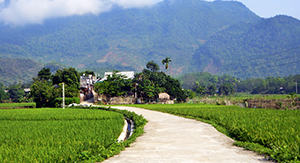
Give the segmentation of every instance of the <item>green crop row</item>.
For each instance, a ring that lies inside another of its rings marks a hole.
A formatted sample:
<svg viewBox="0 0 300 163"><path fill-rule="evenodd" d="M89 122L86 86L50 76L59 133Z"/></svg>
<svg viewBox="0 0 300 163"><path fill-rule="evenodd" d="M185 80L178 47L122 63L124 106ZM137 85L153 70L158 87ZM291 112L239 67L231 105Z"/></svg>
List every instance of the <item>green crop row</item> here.
<svg viewBox="0 0 300 163"><path fill-rule="evenodd" d="M258 109L241 108L236 106L223 106L196 104L178 104L174 105L137 105L137 107L164 112L186 117L198 119L213 124L218 129L219 129L224 133L238 141L235 144L267 155L273 159L280 162L296 162L300 161L300 119L300 111L294 110L280 110Z"/></svg>
<svg viewBox="0 0 300 163"><path fill-rule="evenodd" d="M124 124L124 118L122 114L100 110L86 109L23 109L19 110L0 110L0 163L11 162L78 162L83 160L92 159L86 157L94 157L98 155L100 161L108 155L105 150L114 144L121 132Z"/></svg>
<svg viewBox="0 0 300 163"><path fill-rule="evenodd" d="M16 108L20 107L27 108L25 107L33 108L37 105L34 103L0 103L0 109L7 108Z"/></svg>

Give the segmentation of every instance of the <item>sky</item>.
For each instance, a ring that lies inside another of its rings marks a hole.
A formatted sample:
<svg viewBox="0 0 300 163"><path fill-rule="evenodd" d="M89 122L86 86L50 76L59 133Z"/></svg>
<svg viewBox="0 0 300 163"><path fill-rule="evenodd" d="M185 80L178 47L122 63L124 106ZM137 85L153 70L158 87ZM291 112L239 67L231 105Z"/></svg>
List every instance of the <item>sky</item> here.
<svg viewBox="0 0 300 163"><path fill-rule="evenodd" d="M153 5L164 0L10 0L9 4L5 3L6 0L0 0L0 22L8 25L17 26L21 26L29 24L42 24L46 19L60 17L65 17L74 15L93 14L97 15L101 13L110 11L113 6L119 6L125 8L139 8ZM246 5L249 9L261 17L267 18L277 16L275 15L282 14L292 16L300 20L300 0L236 0L241 2ZM206 0L209 1L214 1L212 0Z"/></svg>
<svg viewBox="0 0 300 163"><path fill-rule="evenodd" d="M283 15L287 15L291 16L300 20L300 0L235 0L241 2L248 7L248 8L259 16L264 18L268 18L273 17L280 14Z"/></svg>

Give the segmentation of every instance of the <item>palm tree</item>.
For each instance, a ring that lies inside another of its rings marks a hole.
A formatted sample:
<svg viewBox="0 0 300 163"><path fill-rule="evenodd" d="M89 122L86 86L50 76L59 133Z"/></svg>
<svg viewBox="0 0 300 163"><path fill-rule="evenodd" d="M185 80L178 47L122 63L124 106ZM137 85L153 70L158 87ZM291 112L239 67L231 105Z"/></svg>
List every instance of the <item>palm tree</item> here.
<svg viewBox="0 0 300 163"><path fill-rule="evenodd" d="M166 71L169 67L169 63L172 62L170 58L171 57L166 57L163 61L162 59L162 64L165 65ZM170 77L171 75L171 69L170 71Z"/></svg>

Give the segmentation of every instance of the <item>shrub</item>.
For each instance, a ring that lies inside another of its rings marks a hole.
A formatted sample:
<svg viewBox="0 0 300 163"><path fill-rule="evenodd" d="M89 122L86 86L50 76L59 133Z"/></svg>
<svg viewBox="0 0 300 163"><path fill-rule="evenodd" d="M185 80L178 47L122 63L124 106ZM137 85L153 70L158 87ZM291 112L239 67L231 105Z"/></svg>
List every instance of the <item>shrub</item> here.
<svg viewBox="0 0 300 163"><path fill-rule="evenodd" d="M65 98L65 105L68 105L74 103L79 104L80 102L80 98L76 97L72 97L74 98ZM60 106L63 102L63 98L56 98L55 101L55 107L56 107Z"/></svg>

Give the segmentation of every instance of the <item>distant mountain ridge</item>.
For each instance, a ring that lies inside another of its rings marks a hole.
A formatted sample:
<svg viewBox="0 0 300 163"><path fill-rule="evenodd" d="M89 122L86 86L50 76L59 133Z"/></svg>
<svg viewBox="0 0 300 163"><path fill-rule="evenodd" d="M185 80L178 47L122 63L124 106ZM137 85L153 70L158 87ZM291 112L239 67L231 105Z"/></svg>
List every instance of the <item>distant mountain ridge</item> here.
<svg viewBox="0 0 300 163"><path fill-rule="evenodd" d="M45 64L35 61L31 59L10 58L1 58L0 56L0 83L4 84L4 85L8 86L12 84L18 84L20 81L22 84L27 83L32 81L32 78L36 77L38 73L43 67L50 68L51 72L54 73L59 69L65 68L65 66L61 64L54 62L52 62Z"/></svg>
<svg viewBox="0 0 300 163"><path fill-rule="evenodd" d="M0 26L0 57L30 58L43 62L58 61L70 66L79 68L98 67L114 67L117 69L122 69L141 70L148 60L154 60L159 63L166 57L170 56L173 62L172 68L173 74L179 74L187 72L192 68L189 66L193 55L196 49L200 46L215 33L239 22L256 22L261 19L240 2L226 1L221 1L209 2L198 0L178 0L168 1L166 0L151 7L147 7L139 9L122 9L116 8L112 11L107 13L103 13L98 16L93 15L75 16L64 18L52 19L45 21L43 25L29 25L25 27L18 27Z"/></svg>
<svg viewBox="0 0 300 163"><path fill-rule="evenodd" d="M23 27L13 27L0 25L0 57L7 58L30 58L36 61L47 63L53 61L61 62L65 65L83 69L96 68L104 69L108 67L119 70L131 70L138 71L142 69L148 61L152 60L160 64L163 59L169 56L172 60L171 67L173 76L191 72L206 71L216 74L230 74L242 78L252 77L283 76L291 74L300 73L296 63L299 52L297 48L300 42L300 20L287 16L278 16L267 19L260 18L241 3L236 1L220 1L208 2L200 0L166 0L151 7L146 7L138 9L127 9L115 8L111 11L97 16L93 15L74 16L70 17L50 19L45 21L43 25L30 25Z"/></svg>
<svg viewBox="0 0 300 163"><path fill-rule="evenodd" d="M280 15L275 17L267 19L263 19L257 23L242 23L233 25L223 31L221 31L212 36L204 45L197 50L193 57L193 66L196 71L207 71L213 73L230 74L239 77L244 78L274 76L286 76L300 73L300 70L298 64L300 61L299 57L300 55L300 20L287 16Z"/></svg>
<svg viewBox="0 0 300 163"><path fill-rule="evenodd" d="M18 83L21 81L22 83L27 82L29 82L33 77L37 75L37 73L44 65L35 61L31 59L26 59L6 58L0 58L0 83L2 83L7 86L14 83Z"/></svg>

